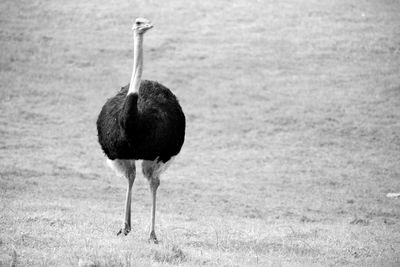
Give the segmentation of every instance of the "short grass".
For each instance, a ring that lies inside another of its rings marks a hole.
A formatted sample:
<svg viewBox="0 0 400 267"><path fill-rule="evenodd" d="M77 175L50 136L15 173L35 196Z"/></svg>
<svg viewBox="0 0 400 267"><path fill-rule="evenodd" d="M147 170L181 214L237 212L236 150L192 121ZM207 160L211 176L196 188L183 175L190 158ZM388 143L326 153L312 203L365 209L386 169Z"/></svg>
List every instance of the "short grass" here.
<svg viewBox="0 0 400 267"><path fill-rule="evenodd" d="M144 1L4 1L0 2L0 200L0 265L25 266L74 266L87 261L99 266L199 266L327 266L331 265L396 266L400 265L400 200L384 197L389 192L400 192L400 3L391 0L309 1L292 0L266 1ZM131 24L136 16L146 16L156 24L145 38L145 78L159 81L171 88L179 98L187 116L187 135L183 151L162 179L158 197L157 228L160 245L147 244L150 209L150 197L145 179L139 174L134 186L133 201L133 230L129 236L122 238L115 235L122 222L126 182L105 166L105 159L97 143L95 121L102 104L129 80L132 63L132 47Z"/></svg>

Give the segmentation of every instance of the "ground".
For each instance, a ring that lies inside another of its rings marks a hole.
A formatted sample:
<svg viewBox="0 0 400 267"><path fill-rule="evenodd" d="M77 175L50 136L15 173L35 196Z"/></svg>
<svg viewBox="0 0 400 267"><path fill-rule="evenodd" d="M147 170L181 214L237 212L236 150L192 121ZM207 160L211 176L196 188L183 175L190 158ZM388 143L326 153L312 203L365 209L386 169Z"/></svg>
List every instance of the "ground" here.
<svg viewBox="0 0 400 267"><path fill-rule="evenodd" d="M400 266L400 199L386 198L387 193L400 191L400 3L396 1L351 0L323 1L309 0L219 1L71 1L3 0L0 4L0 211L0 266L78 266L86 261L97 266L200 266ZM95 122L103 103L129 81L132 67L132 23L137 16L148 17L156 26L145 35L144 78L158 81L170 88L179 98L187 119L186 141L180 154L160 182L156 227L160 245L147 244L151 202L148 185L139 168L133 191L132 209L133 229L127 237L115 236L123 221L126 180L117 176L105 165L105 158L98 144Z"/></svg>

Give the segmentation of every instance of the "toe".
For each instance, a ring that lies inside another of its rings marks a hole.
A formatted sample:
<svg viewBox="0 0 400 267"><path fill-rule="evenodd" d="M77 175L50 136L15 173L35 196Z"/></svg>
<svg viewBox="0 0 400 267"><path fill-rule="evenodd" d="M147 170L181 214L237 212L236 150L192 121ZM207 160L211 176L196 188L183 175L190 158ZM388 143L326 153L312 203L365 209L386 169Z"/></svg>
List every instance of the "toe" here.
<svg viewBox="0 0 400 267"><path fill-rule="evenodd" d="M154 232L152 232L150 233L149 242L151 243L158 244L158 240Z"/></svg>
<svg viewBox="0 0 400 267"><path fill-rule="evenodd" d="M125 236L128 235L131 229L129 228L122 228L117 232L117 236L118 236L123 233Z"/></svg>

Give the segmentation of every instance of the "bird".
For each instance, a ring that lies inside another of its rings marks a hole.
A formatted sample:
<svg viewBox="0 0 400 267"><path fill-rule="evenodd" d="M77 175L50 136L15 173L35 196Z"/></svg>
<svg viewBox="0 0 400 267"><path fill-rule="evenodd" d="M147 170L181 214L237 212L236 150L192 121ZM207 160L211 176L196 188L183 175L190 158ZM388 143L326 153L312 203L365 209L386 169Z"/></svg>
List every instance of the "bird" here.
<svg viewBox="0 0 400 267"><path fill-rule="evenodd" d="M131 202L132 188L136 175L136 161L142 160L142 171L149 183L152 203L151 210L151 227L148 241L157 244L158 240L155 231L156 195L160 182L160 175L168 168L175 157L180 151L184 143L186 122L184 113L176 96L165 86L155 81L141 80L143 69L143 38L145 33L154 26L147 18L137 18L132 28L134 45L133 68L131 79L129 84L121 88L116 95L108 99L101 109L96 123L97 127L99 144L107 158L108 165L120 176L124 176L128 181L125 203L125 211L124 224L117 234L127 235L131 230Z"/></svg>

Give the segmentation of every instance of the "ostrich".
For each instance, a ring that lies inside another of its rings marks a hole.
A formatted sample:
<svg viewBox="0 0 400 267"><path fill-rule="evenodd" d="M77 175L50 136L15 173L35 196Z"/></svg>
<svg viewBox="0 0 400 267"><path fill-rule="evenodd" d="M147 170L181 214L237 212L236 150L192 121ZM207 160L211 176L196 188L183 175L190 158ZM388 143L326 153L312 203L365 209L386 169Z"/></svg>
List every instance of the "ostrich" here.
<svg viewBox="0 0 400 267"><path fill-rule="evenodd" d="M149 240L157 245L158 241L155 232L156 191L160 183L160 176L168 167L174 158L180 151L184 141L185 131L185 116L175 95L167 88L158 82L145 80L141 81L143 66L143 36L145 32L153 27L149 20L142 18L137 18L133 26L134 48L133 73L129 84L124 87L113 97L107 100L100 113L97 120L98 140L107 158L108 165L119 175L126 177L128 182L125 205L125 217L124 224L117 234L127 235L131 229L131 192L136 174L135 160L142 160L142 168L143 174L149 182L152 199L151 218L151 226Z"/></svg>

